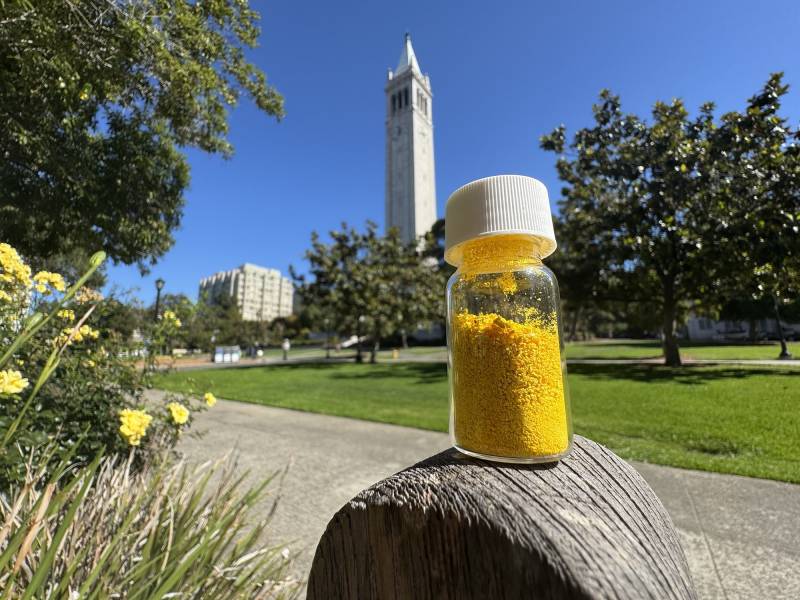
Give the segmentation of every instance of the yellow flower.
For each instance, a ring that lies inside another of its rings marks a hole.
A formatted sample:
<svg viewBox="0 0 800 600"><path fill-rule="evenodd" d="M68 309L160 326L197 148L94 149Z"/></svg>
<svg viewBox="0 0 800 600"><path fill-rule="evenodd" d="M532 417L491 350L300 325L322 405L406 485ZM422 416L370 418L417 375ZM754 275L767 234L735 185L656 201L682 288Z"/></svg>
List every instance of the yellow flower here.
<svg viewBox="0 0 800 600"><path fill-rule="evenodd" d="M0 281L7 283L20 285L25 288L31 287L31 272L30 267L23 262L15 249L6 243L0 243L0 268L2 272L0 275Z"/></svg>
<svg viewBox="0 0 800 600"><path fill-rule="evenodd" d="M91 288L83 287L76 293L75 297L75 301L82 304L85 303L99 302L99 301L103 300L103 295Z"/></svg>
<svg viewBox="0 0 800 600"><path fill-rule="evenodd" d="M216 403L216 398L212 393L208 392L204 394L204 399L206 403L209 407L213 407Z"/></svg>
<svg viewBox="0 0 800 600"><path fill-rule="evenodd" d="M68 327L63 329L62 332L54 341L56 345L60 345L66 343L70 344L74 342L79 343L87 339L93 339L95 340L99 338L99 331L92 328L84 323L80 328L76 329Z"/></svg>
<svg viewBox="0 0 800 600"><path fill-rule="evenodd" d="M85 338L98 339L99 335L99 331L94 329L87 325L82 325L79 330L80 334Z"/></svg>
<svg viewBox="0 0 800 600"><path fill-rule="evenodd" d="M88 359L84 361L84 365L90 368L94 368L96 365L95 361L91 360L92 359Z"/></svg>
<svg viewBox="0 0 800 600"><path fill-rule="evenodd" d="M167 405L167 407L175 424L179 425L183 425L188 421L189 415L189 411L186 407L179 403L175 402L172 402Z"/></svg>
<svg viewBox="0 0 800 600"><path fill-rule="evenodd" d="M67 309L63 309L58 311L57 315L59 318L64 319L71 322L75 320L75 314L73 310Z"/></svg>
<svg viewBox="0 0 800 600"><path fill-rule="evenodd" d="M145 411L140 410L124 409L119 414L121 424L119 430L129 444L136 447L140 444L141 438L145 436L147 428L152 420L152 416L148 415Z"/></svg>
<svg viewBox="0 0 800 600"><path fill-rule="evenodd" d="M15 370L4 370L0 372L0 393L5 394L18 394L26 388L28 387L29 383L28 379L23 377L19 371Z"/></svg>
<svg viewBox="0 0 800 600"><path fill-rule="evenodd" d="M6 302L10 302L12 299L10 295L5 291L4 290L0 290L0 301Z"/></svg>
<svg viewBox="0 0 800 600"><path fill-rule="evenodd" d="M65 282L63 278L60 274L46 271L42 271L33 276L33 281L37 291L45 295L49 295L54 290L61 292L64 292L66 288Z"/></svg>
<svg viewBox="0 0 800 600"><path fill-rule="evenodd" d="M180 328L182 325L182 323L174 311L166 310L162 317L164 321L167 321L177 328Z"/></svg>

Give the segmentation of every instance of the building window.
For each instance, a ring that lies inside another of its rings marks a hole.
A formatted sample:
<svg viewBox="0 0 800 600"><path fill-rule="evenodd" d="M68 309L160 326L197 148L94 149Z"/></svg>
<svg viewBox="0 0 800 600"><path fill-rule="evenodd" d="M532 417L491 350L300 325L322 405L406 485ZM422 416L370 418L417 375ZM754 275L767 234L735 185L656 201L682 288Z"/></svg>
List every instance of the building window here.
<svg viewBox="0 0 800 600"><path fill-rule="evenodd" d="M397 98L397 94L393 94L391 98L391 111L393 115L396 111Z"/></svg>
<svg viewBox="0 0 800 600"><path fill-rule="evenodd" d="M403 90L404 100L404 106L406 106L407 107L409 103L409 90L410 89L406 88Z"/></svg>

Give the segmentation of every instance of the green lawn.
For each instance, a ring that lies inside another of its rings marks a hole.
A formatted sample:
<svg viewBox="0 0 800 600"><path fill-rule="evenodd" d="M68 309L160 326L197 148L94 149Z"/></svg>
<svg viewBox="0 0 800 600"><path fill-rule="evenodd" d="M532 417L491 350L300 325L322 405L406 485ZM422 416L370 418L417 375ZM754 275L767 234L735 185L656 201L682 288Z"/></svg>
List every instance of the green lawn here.
<svg viewBox="0 0 800 600"><path fill-rule="evenodd" d="M800 483L800 369L788 369L729 366L669 368L655 365L571 365L569 379L576 432L607 445L623 457L674 466L783 480ZM175 372L159 375L158 386L173 391L212 391L219 397L434 430L445 431L448 423L446 366L440 363L340 364L291 365Z"/></svg>
<svg viewBox="0 0 800 600"><path fill-rule="evenodd" d="M567 343L567 359L644 359L661 357L661 349L660 342L656 340L611 340L607 341ZM776 359L780 349L777 343L766 343L751 345L708 345L685 342L681 349L683 358L706 359L737 359L741 360L754 359ZM417 346L399 350L402 357L425 357L446 359L446 348L442 346ZM326 354L323 348L298 346L289 351L290 358L295 359L323 358ZM282 357L282 350L278 348L269 348L264 351L264 358L278 359ZM349 357L355 355L355 348L351 347L338 353L331 349L331 357ZM790 351L800 359L800 342L789 343ZM380 359L391 359L392 348L384 348L379 353ZM365 343L363 350L368 356L369 349Z"/></svg>
<svg viewBox="0 0 800 600"><path fill-rule="evenodd" d="M657 358L662 356L660 342L656 340L626 340L622 341L579 342L567 344L567 359L626 359ZM741 360L758 359L776 359L780 351L779 343L745 344L738 345L730 344L696 344L684 341L681 345L681 354L683 358L704 359L737 359ZM800 342L789 343L789 349L796 357L800 358Z"/></svg>
<svg viewBox="0 0 800 600"><path fill-rule="evenodd" d="M567 343L566 348L567 359L635 359L656 358L662 356L660 343L656 341L644 341L633 340L625 342L610 341L606 342L583 342Z"/></svg>

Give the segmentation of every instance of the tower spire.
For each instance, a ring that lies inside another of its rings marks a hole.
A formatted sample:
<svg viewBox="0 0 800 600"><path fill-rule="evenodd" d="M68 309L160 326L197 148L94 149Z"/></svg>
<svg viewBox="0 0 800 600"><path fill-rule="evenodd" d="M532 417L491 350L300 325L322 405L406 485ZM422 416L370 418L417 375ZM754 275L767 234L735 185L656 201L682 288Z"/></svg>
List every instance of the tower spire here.
<svg viewBox="0 0 800 600"><path fill-rule="evenodd" d="M403 47L395 74L396 75L401 73L408 69L416 70L417 72L421 72L411 41L411 36L409 32L406 32L405 34Z"/></svg>

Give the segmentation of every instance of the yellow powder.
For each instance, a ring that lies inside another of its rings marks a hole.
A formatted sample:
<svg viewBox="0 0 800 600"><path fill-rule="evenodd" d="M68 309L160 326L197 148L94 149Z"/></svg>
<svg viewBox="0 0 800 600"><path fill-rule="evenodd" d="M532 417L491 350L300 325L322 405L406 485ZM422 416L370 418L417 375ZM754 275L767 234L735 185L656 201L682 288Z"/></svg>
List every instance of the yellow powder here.
<svg viewBox="0 0 800 600"><path fill-rule="evenodd" d="M452 374L455 442L459 447L482 454L517 458L550 456L562 453L568 448L568 430L557 323L554 314L547 318L533 310L528 310L524 323L518 323L493 313L475 315L464 311L453 316L452 326Z"/></svg>

